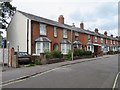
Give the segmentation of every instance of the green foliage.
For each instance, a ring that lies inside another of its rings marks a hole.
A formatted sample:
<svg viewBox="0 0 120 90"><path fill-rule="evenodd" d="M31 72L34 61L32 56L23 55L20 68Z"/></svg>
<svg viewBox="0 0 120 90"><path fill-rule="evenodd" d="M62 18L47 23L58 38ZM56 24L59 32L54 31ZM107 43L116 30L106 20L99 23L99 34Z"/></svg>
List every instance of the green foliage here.
<svg viewBox="0 0 120 90"><path fill-rule="evenodd" d="M8 26L6 25L10 23L6 20L11 18L12 18L12 17L14 14L16 10L16 7L13 6L9 3L11 2L2 2L1 5L1 13L2 19L0 19L0 21L2 21L3 22L1 26L3 27L0 27L0 28L4 29L8 27L5 26Z"/></svg>
<svg viewBox="0 0 120 90"><path fill-rule="evenodd" d="M120 54L120 51L115 51L114 54Z"/></svg>
<svg viewBox="0 0 120 90"><path fill-rule="evenodd" d="M53 58L52 53L48 51L45 52L46 59L50 59Z"/></svg>
<svg viewBox="0 0 120 90"><path fill-rule="evenodd" d="M52 52L53 59L54 58L61 58L62 56L61 52L60 52L56 50Z"/></svg>
<svg viewBox="0 0 120 90"><path fill-rule="evenodd" d="M111 55L115 53L111 50L106 53Z"/></svg>
<svg viewBox="0 0 120 90"><path fill-rule="evenodd" d="M68 61L72 60L72 52L70 50L68 53L64 58L66 60L70 60Z"/></svg>
<svg viewBox="0 0 120 90"><path fill-rule="evenodd" d="M35 60L35 65L42 65L40 60Z"/></svg>
<svg viewBox="0 0 120 90"><path fill-rule="evenodd" d="M84 55L84 51L80 49L76 49L75 51L74 49L74 56L83 56Z"/></svg>
<svg viewBox="0 0 120 90"><path fill-rule="evenodd" d="M54 50L56 51L51 52L47 52L49 51L45 52L46 59L58 58L62 58L62 56L61 52Z"/></svg>
<svg viewBox="0 0 120 90"><path fill-rule="evenodd" d="M84 51L84 55L88 56L92 55L92 52L90 51Z"/></svg>

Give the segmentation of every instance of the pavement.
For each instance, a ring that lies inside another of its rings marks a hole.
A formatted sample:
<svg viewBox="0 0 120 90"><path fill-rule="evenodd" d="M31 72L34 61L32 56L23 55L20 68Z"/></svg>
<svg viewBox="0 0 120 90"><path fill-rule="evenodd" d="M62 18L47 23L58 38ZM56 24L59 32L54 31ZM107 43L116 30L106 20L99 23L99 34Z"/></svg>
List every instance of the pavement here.
<svg viewBox="0 0 120 90"><path fill-rule="evenodd" d="M1 81L0 85L5 84L19 80L31 77L38 74L43 73L56 68L64 66L78 63L90 61L97 60L105 58L108 58L114 55L104 55L104 56L93 58L81 59L72 61L68 61L57 63L49 64L45 65L41 65L29 67L15 68L8 68L6 67L4 72L2 72L2 83Z"/></svg>

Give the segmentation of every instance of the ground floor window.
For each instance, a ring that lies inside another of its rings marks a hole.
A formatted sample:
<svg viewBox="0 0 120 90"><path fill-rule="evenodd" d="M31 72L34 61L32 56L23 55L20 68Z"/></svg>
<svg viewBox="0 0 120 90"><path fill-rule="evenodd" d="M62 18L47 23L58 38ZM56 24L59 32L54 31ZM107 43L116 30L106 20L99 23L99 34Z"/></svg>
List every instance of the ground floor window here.
<svg viewBox="0 0 120 90"><path fill-rule="evenodd" d="M110 49L110 47L108 46L104 46L104 52L108 52Z"/></svg>
<svg viewBox="0 0 120 90"><path fill-rule="evenodd" d="M82 49L82 45L80 44L76 44L72 46L76 49Z"/></svg>
<svg viewBox="0 0 120 90"><path fill-rule="evenodd" d="M91 51L94 52L94 46L92 45L88 45L87 47L87 51Z"/></svg>
<svg viewBox="0 0 120 90"><path fill-rule="evenodd" d="M61 50L62 54L68 54L68 53L71 49L71 44L61 44Z"/></svg>
<svg viewBox="0 0 120 90"><path fill-rule="evenodd" d="M36 42L36 54L44 53L46 51L50 51L50 42Z"/></svg>
<svg viewBox="0 0 120 90"><path fill-rule="evenodd" d="M87 50L87 51L91 51L91 45L88 45Z"/></svg>

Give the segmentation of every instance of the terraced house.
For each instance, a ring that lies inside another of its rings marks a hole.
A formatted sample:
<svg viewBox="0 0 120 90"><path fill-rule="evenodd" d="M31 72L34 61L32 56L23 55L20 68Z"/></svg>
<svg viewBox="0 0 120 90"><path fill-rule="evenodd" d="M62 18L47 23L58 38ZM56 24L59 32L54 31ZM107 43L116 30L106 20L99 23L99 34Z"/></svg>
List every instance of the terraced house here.
<svg viewBox="0 0 120 90"><path fill-rule="evenodd" d="M99 33L99 31L96 27L95 30L94 32L93 32L89 30L85 30L84 26L84 22L80 23L80 27L75 27L75 25L68 25L64 23L64 19L66 19L61 14L58 18L58 22L30 14L20 11L16 11L15 15L14 15L12 20L7 29L7 40L10 41L10 47L15 49L15 51L17 51L19 46L19 51L22 52L27 52L27 53L32 55L35 54L40 55L40 54L45 52L46 51L50 51L57 50L61 51L62 54L67 54L71 48L71 44L74 49L81 49L99 53L99 52L103 51L105 53L111 50L115 51L120 50L120 42L118 39L118 37L113 37L113 35L109 36L108 36L106 31L104 34Z"/></svg>

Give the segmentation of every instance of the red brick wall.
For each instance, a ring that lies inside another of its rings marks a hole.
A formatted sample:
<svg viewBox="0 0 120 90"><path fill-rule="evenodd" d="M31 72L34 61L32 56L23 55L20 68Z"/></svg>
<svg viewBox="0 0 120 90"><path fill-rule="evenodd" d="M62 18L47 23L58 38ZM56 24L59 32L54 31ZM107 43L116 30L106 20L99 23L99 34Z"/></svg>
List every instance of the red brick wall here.
<svg viewBox="0 0 120 90"><path fill-rule="evenodd" d="M32 31L31 36L31 42L32 40L31 47L31 52L32 54L35 53L36 50L34 49L36 48L35 41L40 35L40 24L38 22L32 21L31 24L31 31L32 29L31 33Z"/></svg>
<svg viewBox="0 0 120 90"><path fill-rule="evenodd" d="M54 37L54 26L49 25L45 25L48 27L46 27L47 31L47 36L51 41L51 51L53 51L54 44L56 44L57 43L59 48L58 49L60 52L61 50L61 48L60 43L63 38L63 29L58 27L57 28L57 37ZM35 53L35 47L36 49L35 45L35 41L40 35L40 23L33 21L31 22L31 26L32 34L31 32L32 38L31 37L32 41L32 46L31 44L32 49L31 50L32 54ZM88 35L87 34L79 33L78 40L79 38L79 40L82 44L83 45L83 49L87 48L85 49L87 49L88 37ZM68 40L71 41L71 32L72 31L68 30ZM93 44L94 42L94 36L90 35L91 41ZM97 44L101 44L101 38L99 37L96 38L98 39ZM75 32L73 32L73 42L75 39ZM111 40L108 40L108 44L110 45L111 44ZM105 45L105 40L103 37L103 42ZM117 45L117 40L116 43Z"/></svg>
<svg viewBox="0 0 120 90"><path fill-rule="evenodd" d="M52 41L51 46L51 51L53 51L54 47L53 49L54 44L56 44L57 42L59 49L58 47L59 52L60 50L61 52L60 43L63 38L63 33L62 35L63 31L61 28L57 28L57 37L54 37L54 27L49 25L47 25L47 37Z"/></svg>
<svg viewBox="0 0 120 90"><path fill-rule="evenodd" d="M110 47L111 43L111 40L108 39L108 44Z"/></svg>
<svg viewBox="0 0 120 90"><path fill-rule="evenodd" d="M88 35L87 34L79 33L79 39L83 46L83 50L87 49L88 39Z"/></svg>
<svg viewBox="0 0 120 90"><path fill-rule="evenodd" d="M97 37L98 41L96 42L99 44L101 44L101 38L99 37Z"/></svg>

